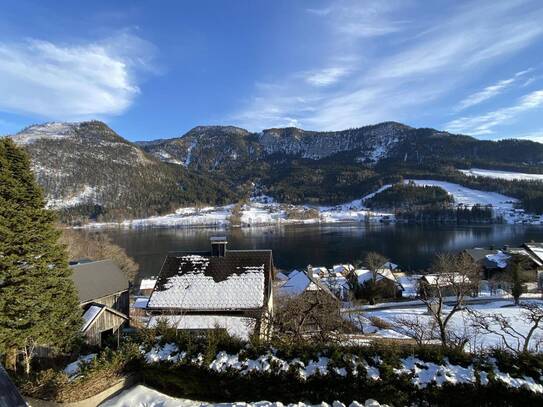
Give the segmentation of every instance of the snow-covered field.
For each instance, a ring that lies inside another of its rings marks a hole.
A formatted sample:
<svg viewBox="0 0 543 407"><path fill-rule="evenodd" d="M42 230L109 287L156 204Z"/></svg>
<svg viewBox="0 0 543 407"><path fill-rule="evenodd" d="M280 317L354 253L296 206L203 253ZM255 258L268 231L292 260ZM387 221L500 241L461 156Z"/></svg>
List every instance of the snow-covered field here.
<svg viewBox="0 0 543 407"><path fill-rule="evenodd" d="M384 307L377 306L373 309L369 309L360 314L353 314L353 321L361 325L365 333L382 337L396 338L400 337L408 338L401 333L402 329L397 326L397 321L401 319L418 320L424 324L430 322L432 318L428 315L426 306L417 301L412 301L408 303L387 303ZM518 335L513 336L505 333L503 338L495 334L482 332L478 332L471 327L471 320L468 311L462 311L455 314L450 321L450 326L457 334L467 334L471 338L466 346L468 350L473 351L481 349L496 347L503 347L505 339L510 344L517 345ZM530 326L522 316L524 311L520 306L512 306L512 300L491 300L486 303L475 303L465 306L481 315L499 314L509 319L514 329L523 336L527 334ZM532 351L542 351L541 347L537 347L538 339L543 339L543 330L537 330L532 341ZM376 317L391 326L385 329L379 329L370 322L370 317ZM446 314L451 307L445 307ZM526 302L533 302L536 300L530 300Z"/></svg>
<svg viewBox="0 0 543 407"><path fill-rule="evenodd" d="M309 407L312 405L301 402L293 404L284 404L280 402L271 402L267 401L251 402L210 403L171 397L154 390L141 385L138 385L101 404L101 407L193 407L197 406L202 407L288 407ZM352 402L348 407L372 407L387 406L374 400L368 400L364 403ZM347 407L344 403L334 402L333 407ZM329 404L324 402L314 406L325 407L329 407Z"/></svg>
<svg viewBox="0 0 543 407"><path fill-rule="evenodd" d="M483 177L494 178L498 179L511 180L524 180L543 181L543 174L534 174L514 172L494 170L488 170L482 169L472 168L468 170L458 170L468 176Z"/></svg>
<svg viewBox="0 0 543 407"><path fill-rule="evenodd" d="M383 186L376 191L361 198L344 204L333 206L325 206L293 205L274 202L272 198L264 196L254 198L241 208L241 226L257 226L283 224L367 222L373 223L386 222L394 222L394 214L380 211L372 211L364 205L365 200L392 186L388 184ZM129 228L146 227L222 227L230 225L234 204L220 207L206 207L202 208L192 207L181 208L170 214L141 219L127 220L117 223L90 223L85 227L125 227ZM469 188L449 182L433 180L413 180L417 185L436 186L441 187L453 196L456 204L470 207L477 204L482 205L491 205L495 215L503 217L504 221L511 224L543 224L543 217L525 213L522 209L515 209L517 199L493 192L482 191ZM305 214L310 216L292 217L288 213Z"/></svg>

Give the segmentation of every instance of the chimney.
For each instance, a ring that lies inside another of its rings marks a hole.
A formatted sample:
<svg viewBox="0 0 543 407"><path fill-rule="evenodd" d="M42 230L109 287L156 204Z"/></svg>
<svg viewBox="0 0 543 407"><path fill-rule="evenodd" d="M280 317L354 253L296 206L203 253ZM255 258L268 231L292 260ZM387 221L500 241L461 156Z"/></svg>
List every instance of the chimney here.
<svg viewBox="0 0 543 407"><path fill-rule="evenodd" d="M212 248L211 253L212 257L223 257L225 256L227 241L226 237L222 236L218 236L220 237L210 237L211 247Z"/></svg>

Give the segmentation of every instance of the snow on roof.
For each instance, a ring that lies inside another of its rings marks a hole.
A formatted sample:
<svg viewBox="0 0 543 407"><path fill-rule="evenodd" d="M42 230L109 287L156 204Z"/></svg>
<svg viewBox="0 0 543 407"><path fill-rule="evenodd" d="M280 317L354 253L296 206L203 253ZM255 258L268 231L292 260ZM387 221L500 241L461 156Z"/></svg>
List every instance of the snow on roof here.
<svg viewBox="0 0 543 407"><path fill-rule="evenodd" d="M501 251L499 251L495 254L489 254L485 256L488 261L495 263L498 268L506 268L508 264L508 260L512 257L511 256L506 254Z"/></svg>
<svg viewBox="0 0 543 407"><path fill-rule="evenodd" d="M298 270L294 270L289 274L287 282L280 288L280 293L288 295L298 295L302 293L307 289L311 282L306 273Z"/></svg>
<svg viewBox="0 0 543 407"><path fill-rule="evenodd" d="M541 243L526 243L525 245L537 258L540 262L543 262L543 244Z"/></svg>
<svg viewBox="0 0 543 407"><path fill-rule="evenodd" d="M368 269L358 269L354 271L358 278L358 284L362 284L369 280L373 279L373 273ZM381 269L377 271L376 281L380 281L386 279L390 280L396 283L398 283L395 277L392 272L388 269Z"/></svg>
<svg viewBox="0 0 543 407"><path fill-rule="evenodd" d="M242 339L248 339L255 325L255 319L251 318L231 316L207 315L170 315L166 316L154 316L149 319L148 328L153 328L160 321L166 321L170 326L180 330L209 330L217 328L225 329L230 335L238 337Z"/></svg>
<svg viewBox="0 0 543 407"><path fill-rule="evenodd" d="M433 285L437 285L440 283L446 285L452 283L452 282L457 283L470 283L470 279L467 276L456 273L454 274L449 274L443 273L445 274L426 274L421 277L426 280L428 284Z"/></svg>
<svg viewBox="0 0 543 407"><path fill-rule="evenodd" d="M92 323L100 313L105 307L106 306L100 305L91 305L85 312L83 316L83 319L84 323L81 329L82 332L85 332Z"/></svg>
<svg viewBox="0 0 543 407"><path fill-rule="evenodd" d="M147 307L149 300L148 298L137 298L134 303L133 306L135 308L143 309L147 308Z"/></svg>
<svg viewBox="0 0 543 407"><path fill-rule="evenodd" d="M282 272L279 272L275 274L275 279L281 281L286 281L290 278L286 274Z"/></svg>
<svg viewBox="0 0 543 407"><path fill-rule="evenodd" d="M235 256L215 257L209 257L198 255L185 255L178 257L168 257L169 264L152 294L149 301L148 308L169 308L199 310L224 310L261 308L264 304L265 282L265 265L261 263L249 265L248 261L237 263ZM250 258L244 260L254 260L254 257L244 256Z"/></svg>
<svg viewBox="0 0 543 407"><path fill-rule="evenodd" d="M341 264L337 265L334 265L333 267L333 271L336 273L341 273L350 271L354 270L354 267L350 264Z"/></svg>
<svg viewBox="0 0 543 407"><path fill-rule="evenodd" d="M398 268L399 266L393 262L387 261L382 267L390 270L394 270Z"/></svg>
<svg viewBox="0 0 543 407"><path fill-rule="evenodd" d="M140 283L140 290L150 290L154 289L157 281L157 279L152 278L154 279L142 279Z"/></svg>

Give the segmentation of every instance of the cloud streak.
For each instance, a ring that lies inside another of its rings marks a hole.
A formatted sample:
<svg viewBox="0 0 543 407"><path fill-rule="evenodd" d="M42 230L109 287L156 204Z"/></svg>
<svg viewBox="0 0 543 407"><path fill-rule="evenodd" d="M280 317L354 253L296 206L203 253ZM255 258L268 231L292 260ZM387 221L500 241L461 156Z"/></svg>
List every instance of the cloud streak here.
<svg viewBox="0 0 543 407"><path fill-rule="evenodd" d="M455 6L418 20L408 20L408 15L418 15L420 11L409 2L398 3L391 0L361 4L357 2L336 3L320 12L312 12L316 18L329 21L327 36L334 39L335 49L323 51L322 65L292 73L269 83L267 87L256 87L253 95L242 109L228 119L255 130L277 126L287 122L313 129L328 130L365 125L384 120L410 121L414 118L420 119L422 111L429 116L439 100L456 92L473 76L480 75L496 63L530 46L543 36L543 8L525 1L497 2L481 2L464 6ZM503 92L519 78L515 77L494 84L462 99L460 110L477 105ZM358 21L371 31L361 35L347 28ZM522 113L521 109L502 112L509 117ZM375 48L375 36L380 36L379 47ZM487 130L494 128L489 118ZM485 131L485 123L478 131ZM341 64L342 59L350 62Z"/></svg>
<svg viewBox="0 0 543 407"><path fill-rule="evenodd" d="M518 72L512 77L507 79L501 80L494 84L486 87L482 90L474 93L470 95L461 101L458 105L456 110L458 111L466 109L479 104L490 99L495 97L502 93L506 90L513 84L519 80L519 78L532 71L532 69L528 69L523 71Z"/></svg>
<svg viewBox="0 0 543 407"><path fill-rule="evenodd" d="M75 119L99 116L117 115L126 111L140 92L135 74L139 70L148 70L152 68L151 57L153 46L132 34L122 33L118 35L99 42L63 45L41 40L32 39L15 43L0 43L0 111L35 115L50 119Z"/></svg>
<svg viewBox="0 0 543 407"><path fill-rule="evenodd" d="M446 126L447 130L454 133L461 133L475 135L485 135L492 134L494 128L500 125L508 123L512 121L521 114L538 108L543 107L543 89L537 90L525 95L519 99L515 105L499 109L476 116L462 117L449 122Z"/></svg>

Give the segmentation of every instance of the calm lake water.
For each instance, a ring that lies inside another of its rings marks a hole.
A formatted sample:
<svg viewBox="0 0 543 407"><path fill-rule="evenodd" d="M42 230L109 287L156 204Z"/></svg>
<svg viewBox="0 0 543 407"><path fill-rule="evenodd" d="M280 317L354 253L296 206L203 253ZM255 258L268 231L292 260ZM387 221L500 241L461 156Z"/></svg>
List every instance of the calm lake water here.
<svg viewBox="0 0 543 407"><path fill-rule="evenodd" d="M272 249L276 267L288 270L298 267L304 267L309 264L330 266L340 262L353 262L358 259L362 259L367 251L376 251L383 254L407 271L415 271L427 268L436 253L461 250L466 248L511 245L518 245L528 241L543 241L543 226L486 225L482 226L420 225L290 225L286 226L233 229L176 229L172 228L126 229L118 229L87 233L104 233L110 236L114 242L124 248L140 265L140 277L158 275L165 256L169 251L209 250L209 237L216 235L227 235L230 249Z"/></svg>

